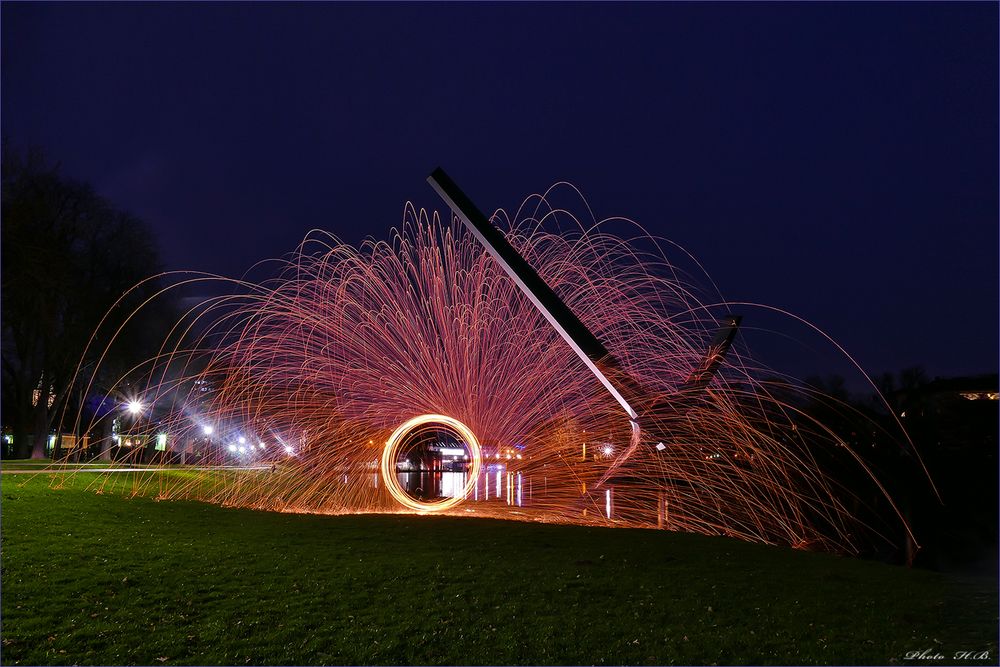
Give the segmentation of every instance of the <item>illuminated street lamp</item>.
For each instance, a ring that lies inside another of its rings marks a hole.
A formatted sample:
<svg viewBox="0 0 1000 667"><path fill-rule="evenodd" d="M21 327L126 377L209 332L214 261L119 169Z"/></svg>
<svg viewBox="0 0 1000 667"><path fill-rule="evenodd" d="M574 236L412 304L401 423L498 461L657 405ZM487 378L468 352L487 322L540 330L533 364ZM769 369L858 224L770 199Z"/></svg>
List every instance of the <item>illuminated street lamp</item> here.
<svg viewBox="0 0 1000 667"><path fill-rule="evenodd" d="M143 403L139 400L133 399L128 402L127 407L128 412L134 416L138 416L144 411L145 407Z"/></svg>

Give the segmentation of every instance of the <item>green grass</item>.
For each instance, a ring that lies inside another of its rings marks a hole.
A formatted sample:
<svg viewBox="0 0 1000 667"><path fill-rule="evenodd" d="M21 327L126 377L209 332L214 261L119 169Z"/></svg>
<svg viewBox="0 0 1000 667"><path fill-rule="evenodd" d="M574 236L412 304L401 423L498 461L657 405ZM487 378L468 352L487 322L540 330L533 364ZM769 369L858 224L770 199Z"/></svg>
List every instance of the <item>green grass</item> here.
<svg viewBox="0 0 1000 667"><path fill-rule="evenodd" d="M50 459L33 460L31 459L20 459L16 460L5 460L0 463L0 469L4 470L27 471L38 471L48 469L64 469L68 470L77 469L94 469L115 467L116 464L108 462L97 462L81 464L77 463L55 463Z"/></svg>
<svg viewBox="0 0 1000 667"><path fill-rule="evenodd" d="M31 470L36 471L52 469L59 470L118 468L147 468L155 466L162 469L184 469L189 467L176 464L141 464L133 462L96 460L82 463L74 462L55 462L51 459L5 459L0 462L0 470Z"/></svg>
<svg viewBox="0 0 1000 667"><path fill-rule="evenodd" d="M334 517L253 512L182 501L161 501L82 491L90 476L78 475L59 490L49 489L46 476L7 475L2 479L2 664L726 664L903 664L906 652L930 649L949 657L958 650L991 651L987 663L996 664L997 581L958 578L836 557L670 532L559 526L471 519L393 515Z"/></svg>

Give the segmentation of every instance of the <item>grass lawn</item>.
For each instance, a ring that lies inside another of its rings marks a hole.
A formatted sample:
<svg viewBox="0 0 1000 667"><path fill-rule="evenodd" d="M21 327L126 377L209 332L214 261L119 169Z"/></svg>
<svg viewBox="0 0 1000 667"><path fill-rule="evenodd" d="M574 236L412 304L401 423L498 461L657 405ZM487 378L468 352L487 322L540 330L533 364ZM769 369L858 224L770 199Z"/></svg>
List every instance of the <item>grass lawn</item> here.
<svg viewBox="0 0 1000 667"><path fill-rule="evenodd" d="M104 461L87 463L82 464L78 463L55 463L50 459L15 459L13 460L3 460L0 466L3 470L14 471L39 471L45 469L63 469L67 470L78 469L94 469L115 467L113 463Z"/></svg>
<svg viewBox="0 0 1000 667"><path fill-rule="evenodd" d="M47 476L4 475L2 485L2 664L707 664L715 663L856 664L997 664L997 580L958 578L843 558L672 532L575 527L470 519L392 515L335 517L281 514L229 509L186 501L157 501L81 490L93 475L80 475L60 490L49 489ZM905 661L906 652L925 650L951 658L955 651L989 651L989 660Z"/></svg>

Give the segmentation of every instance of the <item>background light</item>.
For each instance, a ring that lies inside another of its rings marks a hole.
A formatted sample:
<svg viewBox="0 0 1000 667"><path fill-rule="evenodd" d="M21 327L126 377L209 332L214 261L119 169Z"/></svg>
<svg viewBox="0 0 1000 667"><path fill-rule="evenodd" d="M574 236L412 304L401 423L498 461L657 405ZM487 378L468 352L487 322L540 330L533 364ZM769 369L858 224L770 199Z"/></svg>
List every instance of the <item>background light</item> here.
<svg viewBox="0 0 1000 667"><path fill-rule="evenodd" d="M214 430L213 426L209 425L206 425L202 427L202 431L204 435L209 436L213 434Z"/></svg>
<svg viewBox="0 0 1000 667"><path fill-rule="evenodd" d="M127 409L131 414L136 415L140 414L144 409L143 403L137 400L131 400L127 405Z"/></svg>

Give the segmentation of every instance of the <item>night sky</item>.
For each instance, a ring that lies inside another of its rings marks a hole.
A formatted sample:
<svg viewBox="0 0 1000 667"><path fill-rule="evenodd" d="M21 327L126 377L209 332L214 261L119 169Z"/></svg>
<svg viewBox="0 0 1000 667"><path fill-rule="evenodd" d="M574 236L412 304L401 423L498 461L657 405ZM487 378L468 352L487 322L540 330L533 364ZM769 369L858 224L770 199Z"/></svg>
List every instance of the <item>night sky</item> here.
<svg viewBox="0 0 1000 667"><path fill-rule="evenodd" d="M204 270L238 276L258 260L285 254L312 228L325 229L354 244L369 234L382 239L401 218L404 203L441 208L425 177L440 164L484 210L515 209L524 197L563 179L580 186L599 217L623 215L684 246L702 262L728 299L761 302L787 309L821 326L873 373L922 364L931 376L996 372L998 364L998 4L833 4L503 5L21 4L2 4L2 133L18 147L40 146L67 176L91 182L102 195L146 220L156 230L167 268ZM797 343L763 345L764 359L799 374L842 371ZM768 326L798 338L804 330L747 312L747 326Z"/></svg>

